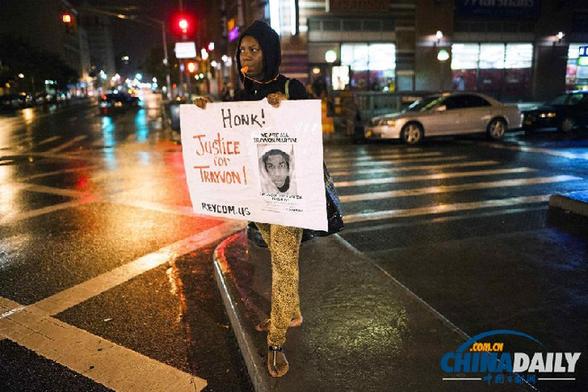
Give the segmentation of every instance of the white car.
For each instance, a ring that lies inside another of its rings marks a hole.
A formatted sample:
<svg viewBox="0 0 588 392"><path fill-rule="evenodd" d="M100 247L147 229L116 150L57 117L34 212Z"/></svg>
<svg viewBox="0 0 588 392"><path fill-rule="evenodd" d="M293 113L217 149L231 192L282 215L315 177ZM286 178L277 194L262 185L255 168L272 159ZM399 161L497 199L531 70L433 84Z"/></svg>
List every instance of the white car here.
<svg viewBox="0 0 588 392"><path fill-rule="evenodd" d="M456 135L486 132L489 138L496 140L501 139L507 130L521 128L522 124L522 115L516 105L506 105L484 94L474 93L455 92L428 96L414 102L404 112L375 117L370 122L363 132L366 139L401 139L408 144L416 144L422 141L423 137L449 135Z"/></svg>

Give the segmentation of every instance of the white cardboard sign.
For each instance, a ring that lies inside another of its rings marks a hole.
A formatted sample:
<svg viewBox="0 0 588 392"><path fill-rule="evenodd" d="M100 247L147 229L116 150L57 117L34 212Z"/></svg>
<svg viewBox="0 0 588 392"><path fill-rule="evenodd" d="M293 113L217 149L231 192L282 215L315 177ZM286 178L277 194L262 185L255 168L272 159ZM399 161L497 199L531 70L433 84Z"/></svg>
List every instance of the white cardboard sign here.
<svg viewBox="0 0 588 392"><path fill-rule="evenodd" d="M282 101L278 108L271 107L265 99L260 101L209 103L204 110L194 105L180 105L181 135L185 170L192 204L196 213L218 217L237 219L319 230L327 230L327 221L323 165L323 155L320 100Z"/></svg>

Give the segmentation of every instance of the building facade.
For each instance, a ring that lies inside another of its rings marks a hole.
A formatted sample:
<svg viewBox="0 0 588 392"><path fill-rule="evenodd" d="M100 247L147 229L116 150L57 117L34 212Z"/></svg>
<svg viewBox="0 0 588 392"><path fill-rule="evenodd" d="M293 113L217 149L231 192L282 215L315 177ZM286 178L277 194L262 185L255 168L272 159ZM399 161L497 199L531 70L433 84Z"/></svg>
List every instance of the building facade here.
<svg viewBox="0 0 588 392"><path fill-rule="evenodd" d="M55 54L82 77L88 73L86 61L89 56L85 33L79 28L77 11L67 0L34 1L30 0L3 0L0 21L0 34L21 39L36 48ZM67 24L64 20L64 15L68 15Z"/></svg>
<svg viewBox="0 0 588 392"><path fill-rule="evenodd" d="M567 89L588 88L588 71L581 63L580 49L588 40L588 3L560 0L530 0L511 2L488 1L478 2L463 0L417 0L417 73L417 89L428 90L461 88L483 92L501 99L512 100L522 99L545 100ZM439 61L438 56L440 51L446 51L450 56L446 61Z"/></svg>
<svg viewBox="0 0 588 392"><path fill-rule="evenodd" d="M82 12L80 16L80 23L86 32L88 39L88 45L90 53L90 66L93 74L99 74L101 70L109 77L113 76L116 72L112 33L112 24L111 17L89 12Z"/></svg>
<svg viewBox="0 0 588 392"><path fill-rule="evenodd" d="M473 1L465 0L273 0L266 1L222 0L219 13L221 20L216 33L212 30L207 32L209 41L221 41L219 56L232 57L237 34L255 19L265 20L281 35L283 56L282 70L286 75L310 83L320 79L330 90L346 89L391 92L428 92L453 89L475 90L506 100L545 100L567 89L588 88L588 3L568 0L520 0L507 2L496 0Z"/></svg>

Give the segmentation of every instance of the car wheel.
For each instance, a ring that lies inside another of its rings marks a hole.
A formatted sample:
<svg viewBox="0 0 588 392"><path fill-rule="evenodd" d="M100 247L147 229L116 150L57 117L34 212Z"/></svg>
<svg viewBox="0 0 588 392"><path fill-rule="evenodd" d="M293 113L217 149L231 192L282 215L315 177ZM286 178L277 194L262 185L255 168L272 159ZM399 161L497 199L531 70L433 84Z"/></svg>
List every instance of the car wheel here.
<svg viewBox="0 0 588 392"><path fill-rule="evenodd" d="M421 142L424 136L424 131L421 125L417 123L412 122L407 124L402 128L401 137L403 141L407 144L412 145L417 144Z"/></svg>
<svg viewBox="0 0 588 392"><path fill-rule="evenodd" d="M560 122L559 127L558 127L561 132L565 133L569 133L574 130L576 126L575 122L572 118L568 117L566 117Z"/></svg>
<svg viewBox="0 0 588 392"><path fill-rule="evenodd" d="M503 137L507 127L506 122L502 119L498 118L494 119L488 124L487 129L487 134L490 139L495 140L499 140Z"/></svg>

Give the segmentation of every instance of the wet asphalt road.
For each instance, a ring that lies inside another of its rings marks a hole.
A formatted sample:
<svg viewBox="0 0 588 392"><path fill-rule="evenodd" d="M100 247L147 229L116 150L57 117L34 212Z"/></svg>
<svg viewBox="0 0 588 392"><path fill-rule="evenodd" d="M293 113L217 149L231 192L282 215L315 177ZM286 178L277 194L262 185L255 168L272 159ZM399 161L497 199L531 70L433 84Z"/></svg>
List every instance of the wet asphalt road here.
<svg viewBox="0 0 588 392"><path fill-rule="evenodd" d="M232 229L223 221L193 216L184 180L180 147L162 120L158 101L147 95L143 108L112 116L97 116L97 107L77 103L48 114L29 108L15 116L0 116L0 317L7 319L9 310L25 315L20 305L32 305L68 334L82 330L89 342L96 337L131 351L127 363L155 370L170 365L173 379L187 374L207 381L209 391L251 390L249 380L212 276L211 253L215 244ZM588 190L588 131L565 137L555 132L509 134L503 143L490 143L480 136L430 140L415 148L392 143L353 144L344 142L327 143L324 156L343 200L347 223L343 237L470 336L491 329L518 329L536 337L553 351L588 351L586 325L588 318L588 233L585 220L548 212L547 197L557 191ZM84 368L83 353L39 343L18 330L37 328L23 315L22 324L8 331L0 318L0 390L104 390L109 376ZM585 377L574 384L552 384L548 390L574 391L587 385ZM137 259L153 263L151 268L134 270ZM126 267L126 277L117 282L112 273ZM171 256L159 251L172 246ZM115 352L103 360L113 361ZM121 369L119 379L129 370Z"/></svg>
<svg viewBox="0 0 588 392"><path fill-rule="evenodd" d="M147 385L186 378L198 388L202 379L207 381L206 391L251 390L250 382L212 274L211 254L217 242L236 229L219 220L193 216L182 170L181 149L162 119L159 102L154 95L147 95L141 108L110 116L100 116L95 105L75 103L46 114L36 109L27 109L14 116L0 116L0 323L14 316L21 317L16 325L0 324L0 391L34 391L109 390L104 387L133 376ZM40 311L57 330L47 330L21 307ZM107 375L93 370L118 361L123 361ZM96 352L104 352L104 357L85 361ZM59 345L57 341L72 341L72 347ZM92 346L105 344L115 346L106 350ZM46 339L34 339L35 334Z"/></svg>

